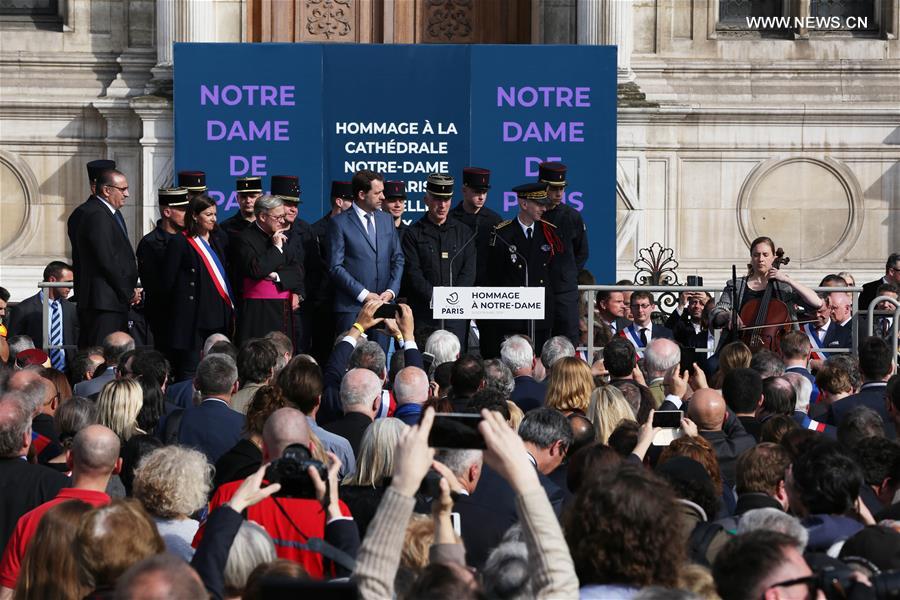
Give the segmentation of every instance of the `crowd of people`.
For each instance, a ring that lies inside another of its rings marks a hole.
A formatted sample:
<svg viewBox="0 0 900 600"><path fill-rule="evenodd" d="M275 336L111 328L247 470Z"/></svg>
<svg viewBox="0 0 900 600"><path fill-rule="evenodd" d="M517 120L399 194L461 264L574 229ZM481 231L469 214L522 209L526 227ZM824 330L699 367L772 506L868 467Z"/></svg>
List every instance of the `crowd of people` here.
<svg viewBox="0 0 900 600"><path fill-rule="evenodd" d="M671 598L736 599L889 597L900 589L900 380L892 368L897 349L886 313L854 344L847 328L854 316L847 292L816 293L777 268L775 243L764 237L751 243L748 274L728 284L718 299L686 293L673 315L661 315L647 291L600 293L595 303L578 302L577 284L589 283L585 234L564 210L545 222L564 192L565 166L543 165L541 181L520 186L517 220L481 223L489 171L466 169L463 203L452 210L453 180L445 175L429 177L426 217L402 231L401 186L361 172L348 184L336 183L330 218L309 226L297 219L297 178L272 179L273 194L262 196L261 181L239 180L241 212L219 226L199 173L184 173L182 186L160 192L161 223L124 265L97 262L125 248L128 232L118 210L129 194L124 176L107 163L93 166L92 198L72 216L74 263L50 262L43 279L75 288L51 287L9 308L1 296L3 364L0 368L0 598L263 598L310 593L345 598ZM517 322L439 323L426 308L431 285L465 284L521 285L518 254L545 253L546 278L529 280L547 290L547 317L530 338ZM796 326L771 339L746 338L745 308L769 296L785 303ZM889 257L883 279L866 285L859 307L879 296L897 297L900 254ZM586 312L595 310L600 357L584 352ZM472 421L474 428L437 440L440 428ZM848 272L827 277L821 285L856 285Z"/></svg>

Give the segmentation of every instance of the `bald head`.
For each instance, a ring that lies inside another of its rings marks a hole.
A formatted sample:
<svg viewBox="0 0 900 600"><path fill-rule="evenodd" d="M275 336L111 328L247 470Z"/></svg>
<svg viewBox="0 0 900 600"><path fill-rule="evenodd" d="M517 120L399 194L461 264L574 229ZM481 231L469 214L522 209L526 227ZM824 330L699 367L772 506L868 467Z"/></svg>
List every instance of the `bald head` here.
<svg viewBox="0 0 900 600"><path fill-rule="evenodd" d="M78 474L110 475L116 467L120 452L120 441L118 436L110 429L104 426L96 424L87 427L78 432L74 438L72 448L72 460L73 470Z"/></svg>
<svg viewBox="0 0 900 600"><path fill-rule="evenodd" d="M309 426L305 415L300 411L294 408L281 408L273 413L266 421L263 430L264 452L267 460L277 458L281 456L285 448L293 444L300 444L308 448L310 440Z"/></svg>
<svg viewBox="0 0 900 600"><path fill-rule="evenodd" d="M375 399L380 399L381 389L381 380L371 371L362 367L349 370L341 382L340 395L343 412L361 412L374 417L380 404Z"/></svg>
<svg viewBox="0 0 900 600"><path fill-rule="evenodd" d="M423 404L428 400L429 384L428 377L422 369L410 366L400 370L395 377L393 387L394 395L398 405L411 404Z"/></svg>
<svg viewBox="0 0 900 600"><path fill-rule="evenodd" d="M102 344L105 362L109 365L117 365L122 355L129 351L134 350L135 346L134 339L127 333L120 331L109 333L104 339Z"/></svg>
<svg viewBox="0 0 900 600"><path fill-rule="evenodd" d="M648 375L651 379L660 377L664 377L669 370L679 364L681 357L680 348L674 341L663 338L657 338L652 340L645 351L644 358L644 365Z"/></svg>
<svg viewBox="0 0 900 600"><path fill-rule="evenodd" d="M163 598L199 598L207 596L201 579L189 565L174 555L165 553L152 556L135 564L118 579L115 592L115 599L140 600L155 600Z"/></svg>
<svg viewBox="0 0 900 600"><path fill-rule="evenodd" d="M712 431L722 430L726 409L726 405L723 397L718 391L708 388L704 388L696 391L692 397L689 408L689 416L698 426L699 430Z"/></svg>
<svg viewBox="0 0 900 600"><path fill-rule="evenodd" d="M572 413L567 418L573 434L573 441L571 446L566 453L571 457L577 451L591 443L595 438L595 429L591 421L584 416L577 413Z"/></svg>

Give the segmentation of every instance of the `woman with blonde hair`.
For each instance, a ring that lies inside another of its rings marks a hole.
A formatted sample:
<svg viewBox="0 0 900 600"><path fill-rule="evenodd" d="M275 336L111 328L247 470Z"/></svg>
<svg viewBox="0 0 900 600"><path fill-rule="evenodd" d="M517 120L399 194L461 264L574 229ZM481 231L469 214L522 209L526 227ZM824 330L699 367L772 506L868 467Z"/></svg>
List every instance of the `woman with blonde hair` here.
<svg viewBox="0 0 900 600"><path fill-rule="evenodd" d="M341 483L340 497L349 507L360 533L360 539L364 538L369 524L373 518L386 488L385 479L393 474L395 449L403 433L409 427L397 418L377 419L368 427L363 436L357 458L355 472L345 477Z"/></svg>
<svg viewBox="0 0 900 600"><path fill-rule="evenodd" d="M137 424L137 417L142 407L143 401L143 394L141 386L133 379L125 378L113 380L105 385L99 396L97 404L97 419L98 423L107 427L116 433L124 444L134 435L147 433L139 428Z"/></svg>
<svg viewBox="0 0 900 600"><path fill-rule="evenodd" d="M621 391L613 385L603 385L592 392L586 416L593 423L596 435L596 441L602 444L607 444L610 435L622 421L635 421L635 415L630 405Z"/></svg>
<svg viewBox="0 0 900 600"><path fill-rule="evenodd" d="M584 414L588 407L593 387L593 379L590 368L586 363L578 358L569 356L562 358L555 362L550 372L546 398L546 406L558 410L567 416L574 412Z"/></svg>
<svg viewBox="0 0 900 600"><path fill-rule="evenodd" d="M191 544L199 526L199 522L189 517L205 506L211 489L212 472L204 454L196 450L173 445L156 449L143 458L134 472L133 494L155 521L157 528L165 543L167 550L189 562L194 552Z"/></svg>
<svg viewBox="0 0 900 600"><path fill-rule="evenodd" d="M723 347L719 355L719 364L718 369L711 379L710 386L715 389L721 389L726 375L731 371L738 368L749 368L752 357L752 353L749 347L742 342L736 341L728 344Z"/></svg>

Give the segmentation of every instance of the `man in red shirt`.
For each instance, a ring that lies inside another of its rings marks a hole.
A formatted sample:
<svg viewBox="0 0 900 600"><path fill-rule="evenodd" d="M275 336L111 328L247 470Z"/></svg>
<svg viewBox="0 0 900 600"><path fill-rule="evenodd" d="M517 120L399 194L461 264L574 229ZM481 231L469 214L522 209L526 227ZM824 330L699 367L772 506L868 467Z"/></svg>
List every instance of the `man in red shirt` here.
<svg viewBox="0 0 900 600"><path fill-rule="evenodd" d="M304 549L310 538L320 538L340 548L347 541L352 548L353 540L347 540L347 534L356 536L355 543L358 547L358 531L347 506L338 499L336 485L332 485L326 507L321 500L283 497L269 497L246 510L246 519L262 526L273 539L278 557L302 564L311 577L318 579L334 574L331 569L326 567L321 554ZM308 424L304 414L295 408L283 408L274 412L265 423L263 431L263 459L265 463L280 457L289 446L296 444L311 448ZM208 514L229 501L244 480L224 484L218 488L211 499ZM200 527L192 544L197 547L203 536L205 529L205 521ZM336 471L334 463L329 470L329 479L336 482Z"/></svg>
<svg viewBox="0 0 900 600"><path fill-rule="evenodd" d="M34 534L43 515L53 506L69 500L80 500L94 506L101 506L110 503L110 498L105 492L111 474L119 472L121 466L119 437L111 430L101 425L91 425L80 431L75 437L67 458L67 465L72 471L72 487L63 488L55 498L38 506L20 518L4 552L0 566L0 584L4 588L0 592L0 598L12 597L12 592L16 585L20 569L31 538Z"/></svg>

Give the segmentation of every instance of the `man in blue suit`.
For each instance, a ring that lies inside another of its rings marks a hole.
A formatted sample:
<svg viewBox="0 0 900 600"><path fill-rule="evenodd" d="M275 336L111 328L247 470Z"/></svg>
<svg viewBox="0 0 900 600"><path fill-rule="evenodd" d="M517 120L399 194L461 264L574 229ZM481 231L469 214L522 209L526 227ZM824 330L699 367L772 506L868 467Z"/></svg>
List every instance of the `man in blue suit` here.
<svg viewBox="0 0 900 600"><path fill-rule="evenodd" d="M205 357L198 365L194 380L195 388L201 393L202 401L198 406L187 408L182 415L178 435L178 443L198 450L204 453L211 464L215 464L219 458L234 446L240 439L244 423L244 416L230 407L231 397L238 389L238 372L235 360L225 354L212 354Z"/></svg>
<svg viewBox="0 0 900 600"><path fill-rule="evenodd" d="M329 272L335 288L334 310L336 319L336 332L344 332L353 326L355 318L363 303L370 300L389 302L397 299L405 260L392 216L380 210L384 195L383 177L375 172L364 170L354 174L351 182L354 201L351 209L333 217L329 223L328 234L329 255L328 260ZM387 352L388 340L386 336L379 336L379 342Z"/></svg>

